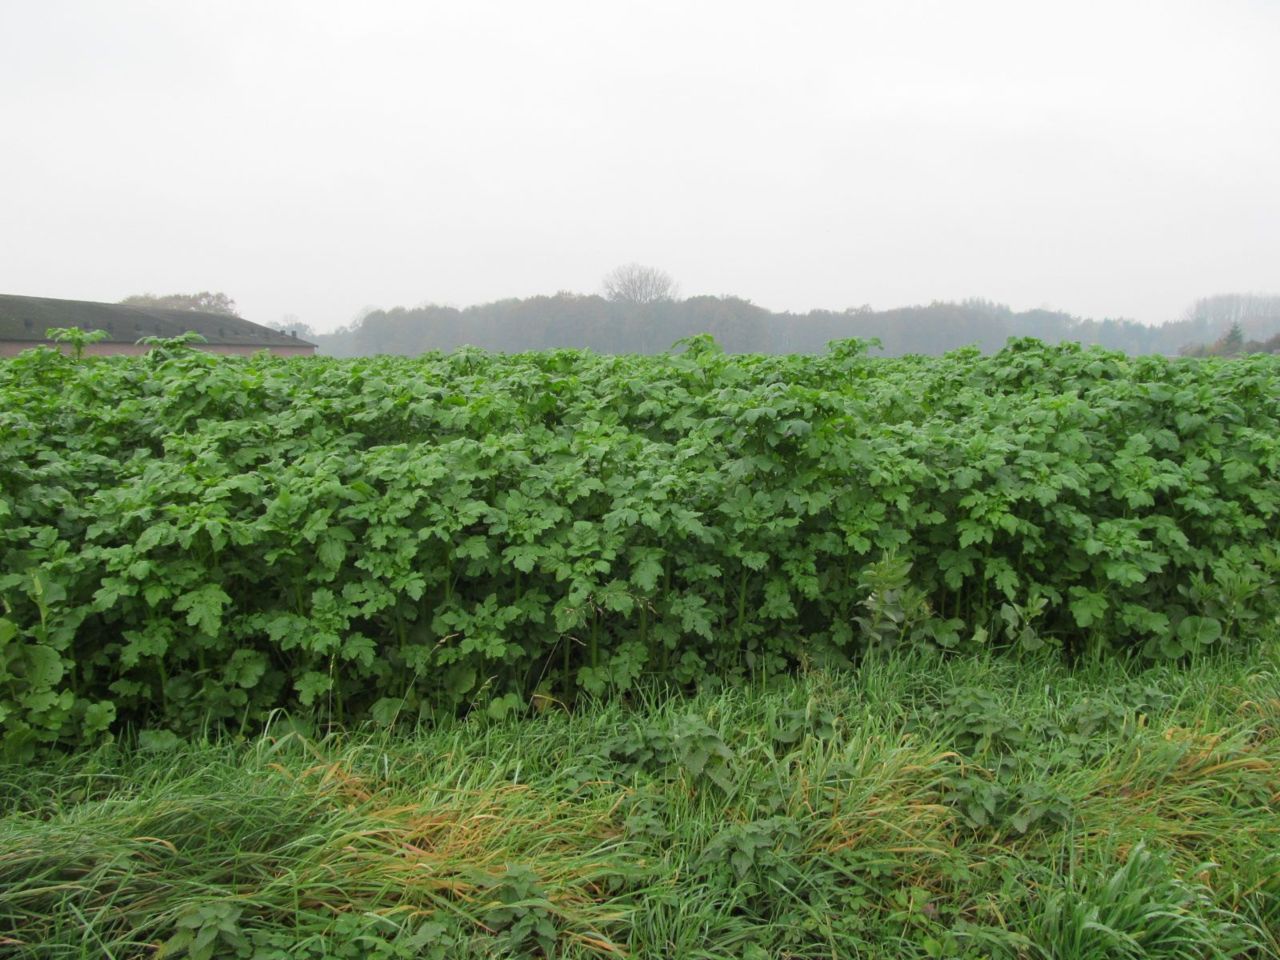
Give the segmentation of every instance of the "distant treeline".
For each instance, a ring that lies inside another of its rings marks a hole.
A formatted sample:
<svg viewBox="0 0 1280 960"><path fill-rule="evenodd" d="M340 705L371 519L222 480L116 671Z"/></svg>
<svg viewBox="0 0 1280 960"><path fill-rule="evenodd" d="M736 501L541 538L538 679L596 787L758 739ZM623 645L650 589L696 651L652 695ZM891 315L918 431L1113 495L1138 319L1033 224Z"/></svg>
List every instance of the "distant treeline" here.
<svg viewBox="0 0 1280 960"><path fill-rule="evenodd" d="M1236 324L1232 326L1228 332L1212 343L1192 345L1184 348L1180 351L1183 356L1202 357L1218 356L1223 357L1232 357L1259 353L1280 354L1280 334L1276 334L1264 341L1251 339L1246 340L1240 325Z"/></svg>
<svg viewBox="0 0 1280 960"><path fill-rule="evenodd" d="M1192 319L1213 320L1220 331L1225 324L1227 331L1211 342L1199 342L1181 347L1180 354L1191 356L1235 356L1258 353L1280 353L1280 297L1253 295L1223 295L1198 301L1189 313Z"/></svg>
<svg viewBox="0 0 1280 960"><path fill-rule="evenodd" d="M879 311L865 307L839 311L814 310L803 314L773 312L736 297L699 296L642 303L623 302L598 296L562 292L555 295L505 300L460 309L438 305L373 311L349 327L330 334L309 335L325 354L340 356L387 354L412 355L470 345L493 351L512 352L558 348L588 348L601 353L659 353L686 337L709 332L727 352L820 353L832 339L877 338L885 355L939 354L971 344L985 351L997 351L1010 337L1033 336L1049 342L1071 340L1141 354L1174 355L1217 340L1238 324L1245 339L1263 341L1280 331L1280 297L1229 295L1199 300L1181 319L1155 327L1124 319L1090 320L1051 310L1014 311L1006 306L982 300L943 302Z"/></svg>

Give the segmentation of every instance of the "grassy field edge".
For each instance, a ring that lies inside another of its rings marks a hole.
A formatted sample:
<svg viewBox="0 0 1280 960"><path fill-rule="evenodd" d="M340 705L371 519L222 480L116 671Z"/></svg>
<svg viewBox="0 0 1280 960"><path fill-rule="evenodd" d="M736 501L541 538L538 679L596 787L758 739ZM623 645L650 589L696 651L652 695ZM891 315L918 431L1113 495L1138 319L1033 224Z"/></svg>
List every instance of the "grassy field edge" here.
<svg viewBox="0 0 1280 960"><path fill-rule="evenodd" d="M0 955L32 957L166 956L255 958L537 956L726 957L1280 957L1280 680L1274 643L1245 657L1206 659L1185 668L1131 668L1115 661L1082 668L989 659L894 659L867 663L856 673L815 673L762 686L709 689L692 698L639 694L628 700L495 721L481 713L426 729L363 729L317 740L278 726L255 740L113 746L0 770Z"/></svg>

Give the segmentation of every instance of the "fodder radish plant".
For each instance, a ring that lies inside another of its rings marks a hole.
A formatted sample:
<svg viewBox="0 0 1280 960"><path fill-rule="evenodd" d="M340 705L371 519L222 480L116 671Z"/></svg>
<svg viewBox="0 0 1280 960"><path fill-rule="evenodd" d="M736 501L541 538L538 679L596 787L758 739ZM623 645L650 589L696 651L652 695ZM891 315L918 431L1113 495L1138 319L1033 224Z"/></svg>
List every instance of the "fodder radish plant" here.
<svg viewBox="0 0 1280 960"><path fill-rule="evenodd" d="M1243 642L1276 624L1280 490L1280 360L1265 355L1230 361L1165 359L1016 340L994 357L967 350L941 358L869 359L861 342L835 343L825 356L726 356L706 337L669 356L616 357L569 351L503 356L476 351L350 360L218 357L163 343L143 358L74 358L41 348L0 364L0 716L5 751L23 757L42 744L92 742L127 723L184 734L208 725L253 730L276 708L321 709L336 722L421 716L479 707L497 716L525 704L626 691L647 676L689 686L708 676L772 675L800 665L843 665L895 647L1059 649L1067 656L1173 660Z"/></svg>

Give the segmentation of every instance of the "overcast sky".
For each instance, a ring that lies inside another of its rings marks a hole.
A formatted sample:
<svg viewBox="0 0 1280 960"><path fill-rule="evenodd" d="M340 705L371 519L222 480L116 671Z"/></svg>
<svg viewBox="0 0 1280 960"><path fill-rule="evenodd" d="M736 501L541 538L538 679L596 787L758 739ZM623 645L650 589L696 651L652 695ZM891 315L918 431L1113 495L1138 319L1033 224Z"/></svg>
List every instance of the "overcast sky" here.
<svg viewBox="0 0 1280 960"><path fill-rule="evenodd" d="M900 305L971 296L1151 322L1174 318L1197 297L1218 292L1280 292L1280 3L1275 0L1077 0L809 2L421 2L0 0L0 292L108 301L139 292L226 291L249 319L271 324L292 313L322 330L347 322L365 305L467 304L565 289L592 293L610 267L633 260L666 268L688 293L736 293L772 310Z"/></svg>

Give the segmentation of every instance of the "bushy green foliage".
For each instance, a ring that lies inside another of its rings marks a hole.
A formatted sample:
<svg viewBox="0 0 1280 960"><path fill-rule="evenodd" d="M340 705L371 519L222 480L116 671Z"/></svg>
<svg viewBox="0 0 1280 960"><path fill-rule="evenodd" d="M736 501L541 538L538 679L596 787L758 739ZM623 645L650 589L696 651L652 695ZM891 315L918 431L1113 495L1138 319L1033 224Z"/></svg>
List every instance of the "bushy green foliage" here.
<svg viewBox="0 0 1280 960"><path fill-rule="evenodd" d="M1014 341L1000 355L870 360L858 342L837 344L823 357L728 356L698 337L676 355L614 358L567 351L502 357L471 350L414 359L319 360L233 359L167 347L146 357L75 360L42 348L0 365L0 722L5 750L22 757L41 743L93 741L129 722L186 733L210 725L253 730L279 707L319 708L335 720L415 718L479 704L499 716L524 703L624 691L648 674L679 684L852 661L901 647L1059 649L1074 657L1118 651L1171 660L1234 644L1275 617L1280 495L1280 362L1264 356L1230 362L1171 360Z"/></svg>

